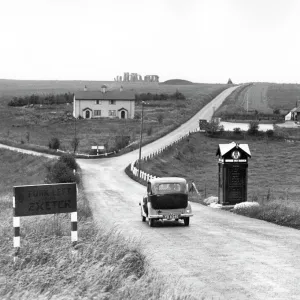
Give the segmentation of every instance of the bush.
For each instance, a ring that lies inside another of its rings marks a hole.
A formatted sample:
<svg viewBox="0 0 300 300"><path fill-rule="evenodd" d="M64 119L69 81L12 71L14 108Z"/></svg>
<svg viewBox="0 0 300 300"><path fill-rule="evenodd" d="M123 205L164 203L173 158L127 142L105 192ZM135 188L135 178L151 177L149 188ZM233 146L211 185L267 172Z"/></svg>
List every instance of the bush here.
<svg viewBox="0 0 300 300"><path fill-rule="evenodd" d="M48 183L62 183L79 182L79 177L75 174L74 174L72 169L64 162L60 160L58 160L53 166L47 167L48 171L48 173L45 182Z"/></svg>
<svg viewBox="0 0 300 300"><path fill-rule="evenodd" d="M256 135L258 133L259 129L259 122L257 121L250 121L249 125L248 134L251 135Z"/></svg>
<svg viewBox="0 0 300 300"><path fill-rule="evenodd" d="M266 131L266 134L269 138L274 136L274 131L271 129L270 129Z"/></svg>
<svg viewBox="0 0 300 300"><path fill-rule="evenodd" d="M59 149L60 145L60 142L58 138L54 137L52 137L49 142L48 144L49 148L49 149L53 149L55 150Z"/></svg>
<svg viewBox="0 0 300 300"><path fill-rule="evenodd" d="M238 127L236 128L233 129L234 134L241 134L241 128Z"/></svg>
<svg viewBox="0 0 300 300"><path fill-rule="evenodd" d="M78 169L78 165L77 165L75 157L71 154L62 154L64 155L60 156L59 161L64 163L72 170L76 170Z"/></svg>

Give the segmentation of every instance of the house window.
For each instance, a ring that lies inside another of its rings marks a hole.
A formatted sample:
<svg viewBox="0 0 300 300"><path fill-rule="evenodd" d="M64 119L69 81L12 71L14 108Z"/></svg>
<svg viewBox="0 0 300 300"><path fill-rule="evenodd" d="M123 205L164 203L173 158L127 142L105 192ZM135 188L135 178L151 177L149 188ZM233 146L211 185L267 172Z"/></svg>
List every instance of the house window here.
<svg viewBox="0 0 300 300"><path fill-rule="evenodd" d="M109 110L109 116L116 116L116 110Z"/></svg>
<svg viewBox="0 0 300 300"><path fill-rule="evenodd" d="M96 99L95 104L101 104L101 100L97 100Z"/></svg>
<svg viewBox="0 0 300 300"><path fill-rule="evenodd" d="M101 110L94 110L94 116L101 116Z"/></svg>
<svg viewBox="0 0 300 300"><path fill-rule="evenodd" d="M109 104L111 105L115 105L116 104L116 100L109 100Z"/></svg>

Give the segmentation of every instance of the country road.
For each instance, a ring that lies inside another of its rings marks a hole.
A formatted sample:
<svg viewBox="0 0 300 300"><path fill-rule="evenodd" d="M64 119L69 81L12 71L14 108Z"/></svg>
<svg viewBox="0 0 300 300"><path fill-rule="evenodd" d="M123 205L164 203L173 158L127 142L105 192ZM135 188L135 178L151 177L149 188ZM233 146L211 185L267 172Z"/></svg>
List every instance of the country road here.
<svg viewBox="0 0 300 300"><path fill-rule="evenodd" d="M161 223L152 229L141 221L139 202L145 193L145 187L132 180L125 174L124 170L127 165L138 158L138 150L118 157L98 160L77 160L82 170L85 191L93 211L94 220L109 228L118 228L127 237L136 239L153 267L168 278L177 279L189 288L190 293L198 299L229 299L300 299L300 231L237 215L224 211L217 210L194 203L192 205L194 215L189 227L172 221ZM226 97L235 88L230 88L218 96L191 119L173 132L162 138L144 147L141 154L146 155L160 148L197 127L199 119L210 119L215 107L219 106ZM213 152L210 158L218 162ZM33 151L24 151L20 149L21 152L31 153ZM249 168L253 167L250 162ZM15 149L1 145L6 148Z"/></svg>
<svg viewBox="0 0 300 300"><path fill-rule="evenodd" d="M138 150L119 157L97 160L78 160L83 173L83 184L94 214L94 219L110 228L116 227L124 233L127 237L136 239L141 242L142 248L154 267L169 278L179 278L184 284L189 285L190 293L198 298L205 296L209 299L257 299L300 299L300 232L293 229L281 227L265 222L240 216L224 211L219 211L192 202L194 215L191 219L191 225L187 227L172 221L159 224L157 227L151 228L141 221L139 202L145 193L145 187L128 178L124 171L125 167L138 158ZM163 138L143 147L142 154L146 155L168 144L182 135L197 127L199 119L210 119L213 112L213 107L218 107L226 97L235 88L230 88L222 93L189 121ZM215 153L211 153L211 159L217 160Z"/></svg>

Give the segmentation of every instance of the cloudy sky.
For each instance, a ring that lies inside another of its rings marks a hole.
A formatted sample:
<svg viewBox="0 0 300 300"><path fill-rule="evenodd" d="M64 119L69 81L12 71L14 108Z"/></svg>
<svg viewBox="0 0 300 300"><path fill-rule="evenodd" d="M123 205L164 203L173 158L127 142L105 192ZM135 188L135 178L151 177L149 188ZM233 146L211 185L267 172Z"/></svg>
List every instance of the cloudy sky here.
<svg viewBox="0 0 300 300"><path fill-rule="evenodd" d="M117 75L123 75L123 72L135 72L142 75L155 74L160 75L160 81L176 78L186 79L196 82L224 83L230 78L237 83L256 81L281 82L300 82L300 1L292 0L104 0L0 0L0 78L13 79L103 80L112 80Z"/></svg>

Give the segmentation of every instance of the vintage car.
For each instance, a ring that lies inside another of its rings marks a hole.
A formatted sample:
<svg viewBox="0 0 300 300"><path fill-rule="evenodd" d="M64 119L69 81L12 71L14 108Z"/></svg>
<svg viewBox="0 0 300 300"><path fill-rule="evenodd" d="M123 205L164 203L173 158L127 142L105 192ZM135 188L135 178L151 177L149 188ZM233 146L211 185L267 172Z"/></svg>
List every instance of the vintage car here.
<svg viewBox="0 0 300 300"><path fill-rule="evenodd" d="M178 221L180 219L184 221L185 226L189 226L189 221L191 216L193 216L191 206L188 200L188 186L184 178L174 177L166 177L162 178L157 178L149 180L147 184L147 196L143 197L142 203L140 203L141 209L141 213L142 221L145 222L147 217L150 228L153 227L156 220L174 220Z"/></svg>

